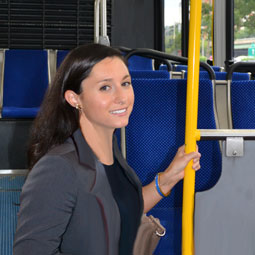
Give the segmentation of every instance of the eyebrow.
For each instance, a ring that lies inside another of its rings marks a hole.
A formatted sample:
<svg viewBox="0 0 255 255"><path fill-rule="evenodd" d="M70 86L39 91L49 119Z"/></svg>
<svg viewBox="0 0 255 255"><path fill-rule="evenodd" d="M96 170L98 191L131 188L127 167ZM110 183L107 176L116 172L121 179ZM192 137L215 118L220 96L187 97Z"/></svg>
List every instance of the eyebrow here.
<svg viewBox="0 0 255 255"><path fill-rule="evenodd" d="M113 80L114 79L110 78L108 79L104 79L97 82L98 83L105 82L109 82ZM126 75L121 79L124 80L127 78L131 78L132 77L128 74Z"/></svg>

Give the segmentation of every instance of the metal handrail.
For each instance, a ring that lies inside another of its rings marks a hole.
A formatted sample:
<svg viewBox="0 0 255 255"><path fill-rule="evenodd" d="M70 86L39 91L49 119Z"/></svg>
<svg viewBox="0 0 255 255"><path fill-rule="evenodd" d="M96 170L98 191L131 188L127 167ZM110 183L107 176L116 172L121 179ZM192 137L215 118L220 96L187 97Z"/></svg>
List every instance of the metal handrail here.
<svg viewBox="0 0 255 255"><path fill-rule="evenodd" d="M236 70L240 72L240 71L243 72L248 72L255 73L255 63L253 62L237 62L235 63L230 66L228 72L227 70L227 74L226 79L228 80L232 80L232 76L234 71Z"/></svg>
<svg viewBox="0 0 255 255"><path fill-rule="evenodd" d="M255 140L255 130L253 129L199 129L200 133L200 140L224 140L228 137L243 137L244 140Z"/></svg>
<svg viewBox="0 0 255 255"><path fill-rule="evenodd" d="M94 42L96 43L103 44L109 46L110 44L109 38L107 35L107 1L105 0L95 0L94 5ZM100 23L100 34L99 31L99 21Z"/></svg>
<svg viewBox="0 0 255 255"><path fill-rule="evenodd" d="M169 54L159 51L151 49L143 48L139 48L134 50L133 50L126 55L125 58L127 59L131 57L133 55L147 56L151 57L151 56L160 58L165 59L176 61L178 62L187 64L188 62L188 58ZM207 64L203 62L200 62L200 66L204 68L209 74L211 80L215 80L216 78L216 76L214 70Z"/></svg>
<svg viewBox="0 0 255 255"><path fill-rule="evenodd" d="M107 5L106 0L101 0L101 8L100 6L101 14L100 12L101 16L100 15L101 23L100 21L101 28L101 35L103 36L107 36Z"/></svg>
<svg viewBox="0 0 255 255"><path fill-rule="evenodd" d="M101 0L95 0L94 5L94 42L97 43L99 42L99 8Z"/></svg>

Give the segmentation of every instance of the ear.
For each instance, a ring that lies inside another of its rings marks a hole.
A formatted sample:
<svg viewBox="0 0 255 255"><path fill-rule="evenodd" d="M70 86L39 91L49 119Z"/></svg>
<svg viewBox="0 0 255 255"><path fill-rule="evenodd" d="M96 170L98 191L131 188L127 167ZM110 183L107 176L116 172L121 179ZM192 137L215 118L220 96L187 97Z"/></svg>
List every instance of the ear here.
<svg viewBox="0 0 255 255"><path fill-rule="evenodd" d="M79 102L78 96L75 92L71 90L67 90L64 95L65 99L72 107L76 107Z"/></svg>

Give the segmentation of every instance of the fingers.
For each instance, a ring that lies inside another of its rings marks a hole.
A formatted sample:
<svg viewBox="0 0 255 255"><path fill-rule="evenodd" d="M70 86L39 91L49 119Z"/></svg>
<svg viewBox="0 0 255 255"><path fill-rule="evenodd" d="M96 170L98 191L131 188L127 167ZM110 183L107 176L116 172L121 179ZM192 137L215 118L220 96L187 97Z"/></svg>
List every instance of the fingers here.
<svg viewBox="0 0 255 255"><path fill-rule="evenodd" d="M196 171L200 169L201 168L200 163L200 162L198 159L197 161L193 160L193 163L192 168Z"/></svg>
<svg viewBox="0 0 255 255"><path fill-rule="evenodd" d="M191 152L186 154L185 153L185 157L188 162L191 160L199 161L201 156L202 155L198 152Z"/></svg>
<svg viewBox="0 0 255 255"><path fill-rule="evenodd" d="M200 160L201 154L197 152L193 152L188 154L187 155L189 159L190 160L188 161L193 160L193 163L192 168L197 171L198 170L201 168L200 164Z"/></svg>
<svg viewBox="0 0 255 255"><path fill-rule="evenodd" d="M184 145L180 147L179 146L178 152L179 156L181 153L184 161L185 161L186 165L192 160L193 160L193 163L192 168L197 171L198 170L201 168L200 163L201 154L198 151L198 146L196 146L196 150L195 152L185 153L185 145Z"/></svg>

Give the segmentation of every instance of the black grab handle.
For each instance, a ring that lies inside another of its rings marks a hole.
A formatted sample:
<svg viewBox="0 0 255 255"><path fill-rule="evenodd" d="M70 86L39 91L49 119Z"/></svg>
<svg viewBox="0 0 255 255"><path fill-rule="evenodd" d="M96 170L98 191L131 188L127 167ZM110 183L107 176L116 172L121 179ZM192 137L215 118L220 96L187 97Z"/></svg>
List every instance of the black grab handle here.
<svg viewBox="0 0 255 255"><path fill-rule="evenodd" d="M135 49L127 53L125 57L127 59L129 59L131 56L136 55L153 58L157 58L163 60L161 59L166 59L176 61L178 62L187 64L188 62L188 58L178 56L169 54L159 51L151 49L143 48L138 48L140 49ZM204 68L209 74L209 76L211 80L215 80L216 78L215 72L213 70L209 65L203 62L200 62L200 66Z"/></svg>
<svg viewBox="0 0 255 255"><path fill-rule="evenodd" d="M226 75L227 80L232 80L232 76L234 71L241 72L252 72L250 73L255 74L255 62L237 62L235 63L230 66L228 71L227 72L227 77Z"/></svg>

